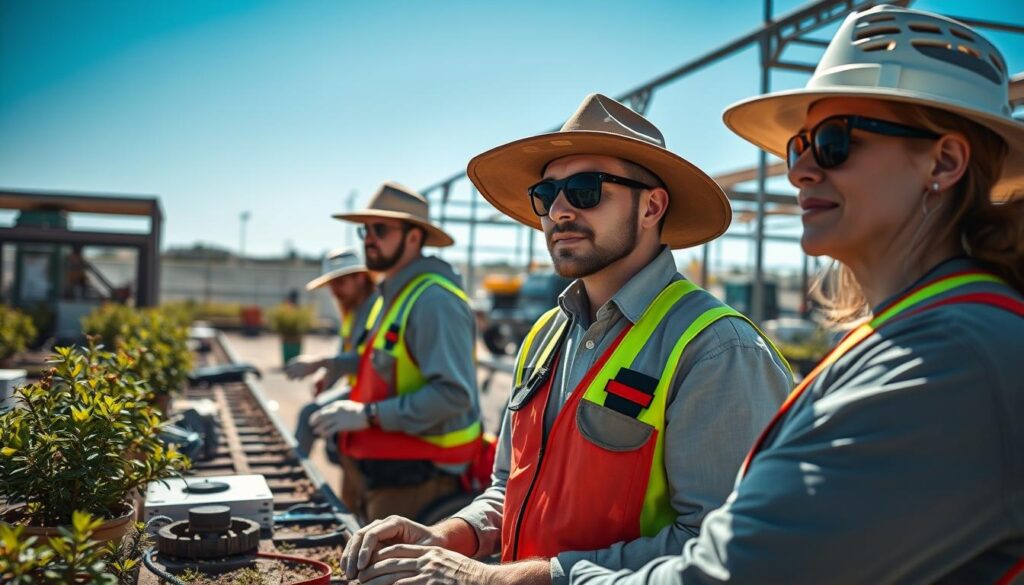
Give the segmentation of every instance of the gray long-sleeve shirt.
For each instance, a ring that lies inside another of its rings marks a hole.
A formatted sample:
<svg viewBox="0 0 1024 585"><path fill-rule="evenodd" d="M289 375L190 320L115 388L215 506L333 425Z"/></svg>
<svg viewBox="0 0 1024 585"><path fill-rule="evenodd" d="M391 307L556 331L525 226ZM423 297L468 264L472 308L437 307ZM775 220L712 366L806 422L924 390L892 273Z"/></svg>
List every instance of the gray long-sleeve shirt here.
<svg viewBox="0 0 1024 585"><path fill-rule="evenodd" d="M666 409L665 462L672 506L678 514L675 522L655 535L593 551L565 551L552 560L553 583L567 583L569 570L581 560L590 560L607 566L637 568L655 557L678 552L685 541L696 534L706 514L720 505L731 490L737 469L750 445L784 399L792 385L789 373L750 324L738 319L723 319L711 325L690 343L677 366ZM597 311L595 322L589 323L589 308L581 280L574 282L560 297L559 306L572 322L561 352L563 366L557 367L545 422L545 434L586 372L629 323L635 323L662 289L679 278L671 252L666 248ZM500 548L502 516L511 458L510 412L505 409L491 487L457 515L474 527L480 544L476 557L491 555ZM665 337L648 340L662 350L645 353L652 363L634 363L634 368L659 375L668 354L681 332L696 316L721 303L706 293L686 296L666 317L669 321Z"/></svg>
<svg viewBox="0 0 1024 585"><path fill-rule="evenodd" d="M477 390L474 352L476 322L469 305L449 291L439 286L431 286L424 291L410 309L405 334L405 342L426 383L420 390L389 398L378 403L378 412L381 428L388 431L398 431L413 434L439 434L463 428L480 418L479 397ZM435 257L421 257L381 283L380 290L385 311L406 285L416 277L425 273L436 273L461 287L461 278L447 262ZM374 366L386 381L392 376L391 355L375 356ZM457 474L466 465L446 465L441 467Z"/></svg>
<svg viewBox="0 0 1024 585"><path fill-rule="evenodd" d="M843 357L815 381L776 428L724 506L708 515L699 535L674 554L649 563L634 573L583 562L573 568L571 583L585 585L635 584L696 585L729 583L844 584L996 583L1024 554L1024 320L992 306L948 305L892 322ZM928 279L976 267L968 260L960 259L937 266ZM1022 298L1006 286L972 284L970 291L996 291Z"/></svg>

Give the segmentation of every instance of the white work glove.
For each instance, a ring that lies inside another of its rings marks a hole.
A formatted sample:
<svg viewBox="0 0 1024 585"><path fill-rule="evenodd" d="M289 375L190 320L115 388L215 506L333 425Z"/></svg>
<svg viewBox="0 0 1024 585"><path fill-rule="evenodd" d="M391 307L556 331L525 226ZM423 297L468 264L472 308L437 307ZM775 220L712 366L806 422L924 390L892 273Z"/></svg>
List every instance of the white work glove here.
<svg viewBox="0 0 1024 585"><path fill-rule="evenodd" d="M364 412L364 404L350 400L339 400L320 409L311 416L310 423L315 434L324 437L329 437L336 433L342 432L363 430L370 426Z"/></svg>
<svg viewBox="0 0 1024 585"><path fill-rule="evenodd" d="M284 368L286 376L290 379L301 379L315 372L324 366L324 359L307 355L299 355L288 361Z"/></svg>

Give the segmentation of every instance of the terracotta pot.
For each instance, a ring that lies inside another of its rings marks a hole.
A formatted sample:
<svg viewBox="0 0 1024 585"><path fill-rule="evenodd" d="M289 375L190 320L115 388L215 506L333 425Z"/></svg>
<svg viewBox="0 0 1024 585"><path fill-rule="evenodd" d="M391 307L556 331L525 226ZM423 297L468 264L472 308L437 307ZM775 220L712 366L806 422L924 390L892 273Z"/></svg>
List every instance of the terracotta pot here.
<svg viewBox="0 0 1024 585"><path fill-rule="evenodd" d="M127 505L127 511L122 515L106 521L92 533L92 540L104 542L114 540L120 540L130 529L136 519L134 506ZM0 523L12 525L20 525L24 527L22 532L24 536L55 537L60 535L59 528L47 526L42 527L26 525L22 522L23 518L21 511L25 504L17 504L0 510Z"/></svg>

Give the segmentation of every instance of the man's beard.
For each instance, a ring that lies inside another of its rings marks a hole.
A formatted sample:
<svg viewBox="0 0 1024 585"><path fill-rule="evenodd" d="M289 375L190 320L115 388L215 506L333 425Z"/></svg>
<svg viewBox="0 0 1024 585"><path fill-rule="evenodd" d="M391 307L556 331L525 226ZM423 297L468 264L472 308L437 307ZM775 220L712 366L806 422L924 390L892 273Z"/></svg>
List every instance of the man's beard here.
<svg viewBox="0 0 1024 585"><path fill-rule="evenodd" d="M606 245L598 246L593 231L573 222L555 226L547 236L547 244L555 270L559 275L568 278L582 278L596 273L625 257L635 249L638 235L637 223L638 217L638 209L634 207L624 235L614 239ZM570 249L562 249L556 252L550 237L559 232L577 233L593 241L593 248L588 253Z"/></svg>
<svg viewBox="0 0 1024 585"><path fill-rule="evenodd" d="M379 271L386 271L392 268L399 260L403 256L405 249L404 233L398 247L392 256L385 256L380 248L375 246L373 247L377 252L378 255L376 259L371 258L368 250L369 246L364 245L364 249L366 265L370 270Z"/></svg>

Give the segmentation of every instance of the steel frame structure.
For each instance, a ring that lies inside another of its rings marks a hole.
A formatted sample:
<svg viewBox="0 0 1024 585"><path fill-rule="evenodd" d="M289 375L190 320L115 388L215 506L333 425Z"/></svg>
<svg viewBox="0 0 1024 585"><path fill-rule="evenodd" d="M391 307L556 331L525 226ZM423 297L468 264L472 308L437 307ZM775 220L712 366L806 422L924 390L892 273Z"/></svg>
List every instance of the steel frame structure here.
<svg viewBox="0 0 1024 585"><path fill-rule="evenodd" d="M785 54L788 47L797 46L825 49L829 41L813 38L812 34L856 11L864 10L880 3L872 0L819 0L776 18L773 14L773 0L764 0L762 26L616 97L641 114L646 114L656 91L685 77L752 46L760 47L761 94L770 91L771 72L775 70L813 73L815 64L788 59ZM769 164L767 154L761 151L755 167L716 177L732 202L756 203L756 227L753 235L727 233L724 237L753 239L756 248L752 310L751 317L757 322L763 321L764 312L764 243L771 240L794 241L793 237L766 234L765 219L770 214L796 210L795 195L767 192L767 178L786 172L784 164ZM531 269L536 231L503 217L479 217L481 198L473 188L469 202L452 200L450 196L455 184L468 178L463 170L429 186L421 191L430 200L433 218L441 224L464 224L469 226L469 240L467 246L467 281L471 286L476 280L475 253L481 249L476 240L476 228L480 225L518 227L516 255L522 245L521 229L527 232L525 270ZM951 16L964 23L979 28L1024 34L1024 25ZM1011 79L1011 103L1024 106L1024 72ZM702 284L707 283L708 245L703 245ZM753 180L756 185L755 191L737 190L736 185ZM468 214L451 214L450 206L469 207ZM909 6L913 0L891 0L889 4ZM805 256L803 272L804 288L806 292L808 267Z"/></svg>

